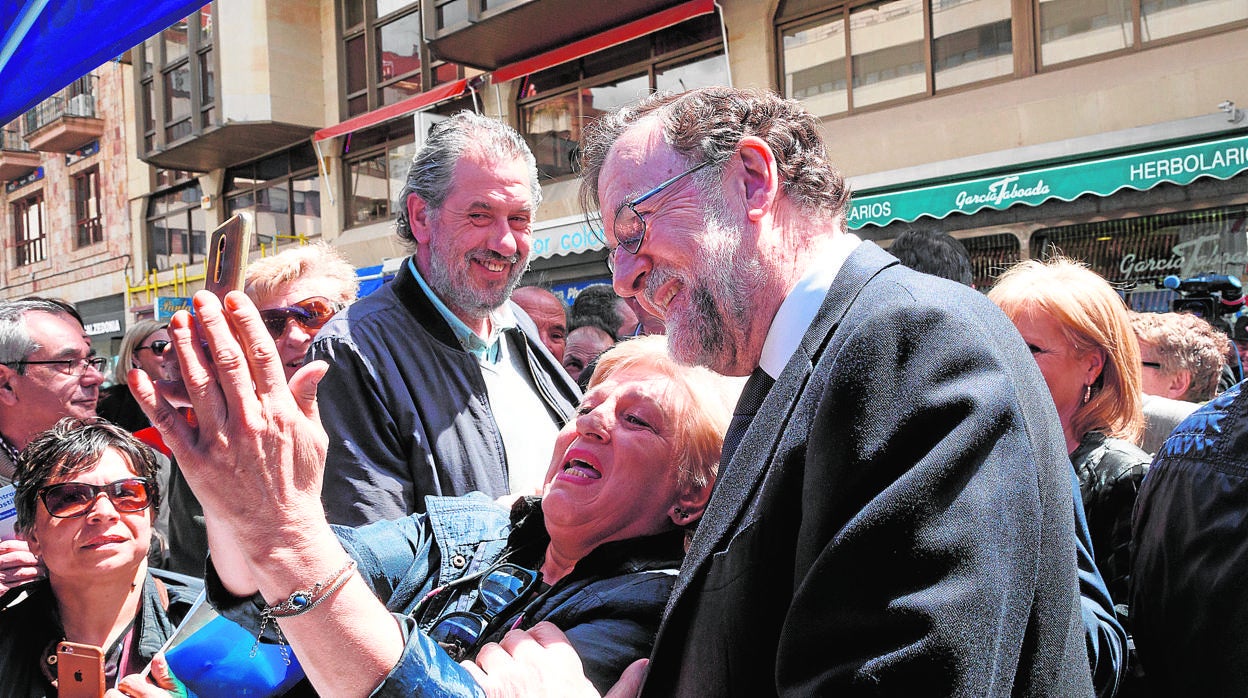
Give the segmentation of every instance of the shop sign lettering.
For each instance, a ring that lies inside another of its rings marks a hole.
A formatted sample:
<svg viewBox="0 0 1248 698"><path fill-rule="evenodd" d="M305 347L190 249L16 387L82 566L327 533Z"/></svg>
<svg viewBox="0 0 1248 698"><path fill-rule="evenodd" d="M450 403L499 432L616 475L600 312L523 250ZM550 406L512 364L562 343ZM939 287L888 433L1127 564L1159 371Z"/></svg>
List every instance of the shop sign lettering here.
<svg viewBox="0 0 1248 698"><path fill-rule="evenodd" d="M1125 254L1117 267L1124 280L1142 277L1155 277L1173 274L1186 277L1209 273L1227 273L1240 275L1248 264L1248 253L1223 251L1221 234L1212 234L1179 243L1173 247L1171 256L1164 258L1154 257L1140 258L1134 253Z"/></svg>
<svg viewBox="0 0 1248 698"><path fill-rule="evenodd" d="M1151 180L1215 171L1229 167L1240 167L1248 164L1248 146L1235 144L1208 152L1204 151L1155 159L1134 163L1130 167L1130 181Z"/></svg>
<svg viewBox="0 0 1248 698"><path fill-rule="evenodd" d="M962 209L972 205L990 204L994 206L999 206L1004 202L1036 196L1044 196L1050 194L1050 188L1040 179L1032 187L1022 187L1018 184L1019 176L1011 175L1000 179L991 183L986 193L974 193L964 190L958 193L955 200L957 206Z"/></svg>

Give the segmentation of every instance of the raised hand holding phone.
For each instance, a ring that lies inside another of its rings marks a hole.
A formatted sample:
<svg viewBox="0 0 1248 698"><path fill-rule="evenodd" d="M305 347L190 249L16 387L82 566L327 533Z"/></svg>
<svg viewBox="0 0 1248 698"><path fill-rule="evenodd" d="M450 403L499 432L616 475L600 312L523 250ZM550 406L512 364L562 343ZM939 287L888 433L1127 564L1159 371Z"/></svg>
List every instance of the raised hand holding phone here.
<svg viewBox="0 0 1248 698"><path fill-rule="evenodd" d="M223 302L226 295L231 291L241 291L244 285L247 260L254 228L254 220L250 213L240 212L231 217L211 232L208 241L208 255L205 267L205 288ZM175 377L161 381L159 376L151 376L152 380L159 382L162 396L174 407L183 408L191 406L183 383ZM168 359L176 362L176 354L171 352ZM202 336L202 326L196 316L196 323Z"/></svg>
<svg viewBox="0 0 1248 698"><path fill-rule="evenodd" d="M213 231L209 237L208 257L206 264L205 288L221 299L231 290L243 290L246 265L255 223L250 213L240 212L231 217Z"/></svg>

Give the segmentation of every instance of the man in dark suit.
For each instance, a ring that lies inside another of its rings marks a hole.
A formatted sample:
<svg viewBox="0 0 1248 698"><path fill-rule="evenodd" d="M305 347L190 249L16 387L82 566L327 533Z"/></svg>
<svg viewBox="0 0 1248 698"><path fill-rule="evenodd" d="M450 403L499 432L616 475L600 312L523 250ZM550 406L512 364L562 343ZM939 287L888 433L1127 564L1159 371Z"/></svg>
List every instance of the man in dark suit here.
<svg viewBox="0 0 1248 698"><path fill-rule="evenodd" d="M1077 585L1070 467L1055 411L1035 363L1009 321L979 294L961 285L914 272L845 229L848 190L825 154L816 119L796 103L761 93L709 88L650 99L605 118L583 142L584 200L599 204L617 291L666 319L671 350L680 359L733 375L751 375L728 435L717 488L695 536L658 633L643 696L871 695L1071 696L1092 694ZM502 646L519 659L528 651L514 638Z"/></svg>

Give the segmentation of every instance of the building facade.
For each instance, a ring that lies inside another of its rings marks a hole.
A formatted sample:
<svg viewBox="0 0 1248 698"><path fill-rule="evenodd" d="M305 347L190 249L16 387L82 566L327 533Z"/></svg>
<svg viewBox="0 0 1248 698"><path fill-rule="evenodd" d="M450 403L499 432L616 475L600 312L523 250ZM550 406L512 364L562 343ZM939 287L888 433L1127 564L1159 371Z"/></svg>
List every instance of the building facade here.
<svg viewBox="0 0 1248 698"><path fill-rule="evenodd" d="M132 255L131 224L128 197L130 175L136 163L128 137L129 65L114 60L92 71L4 127L0 161L0 238L3 242L0 281L5 299L41 296L75 302L97 353L115 357L126 322L125 305L126 277L143 269Z"/></svg>

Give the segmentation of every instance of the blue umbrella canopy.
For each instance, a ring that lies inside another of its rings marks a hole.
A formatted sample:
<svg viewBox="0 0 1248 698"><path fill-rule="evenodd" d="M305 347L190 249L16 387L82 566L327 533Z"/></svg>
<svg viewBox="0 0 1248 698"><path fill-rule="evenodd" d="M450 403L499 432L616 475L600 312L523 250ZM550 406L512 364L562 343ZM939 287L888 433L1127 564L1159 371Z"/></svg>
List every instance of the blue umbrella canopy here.
<svg viewBox="0 0 1248 698"><path fill-rule="evenodd" d="M5 124L106 61L113 59L206 4L206 0L0 0L0 125Z"/></svg>

